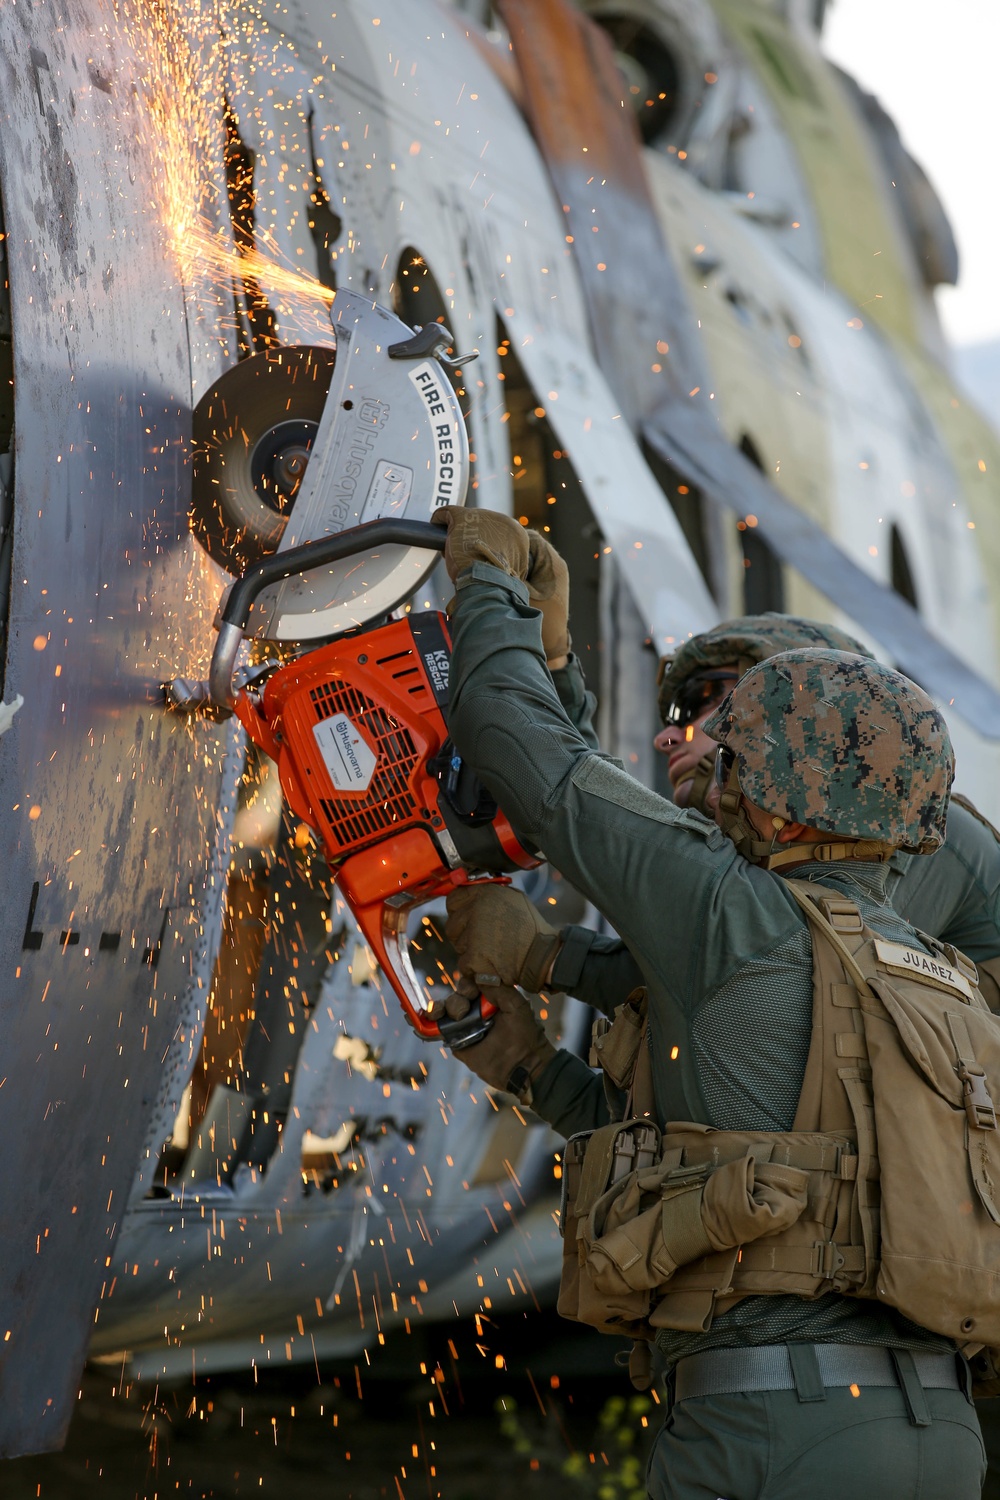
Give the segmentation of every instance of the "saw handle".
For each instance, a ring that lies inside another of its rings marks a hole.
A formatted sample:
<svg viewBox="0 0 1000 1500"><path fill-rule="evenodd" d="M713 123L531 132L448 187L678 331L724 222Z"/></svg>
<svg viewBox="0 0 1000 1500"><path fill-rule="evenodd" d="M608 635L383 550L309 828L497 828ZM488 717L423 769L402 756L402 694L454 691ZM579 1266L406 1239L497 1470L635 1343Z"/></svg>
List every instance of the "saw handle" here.
<svg viewBox="0 0 1000 1500"><path fill-rule="evenodd" d="M391 905L381 900L361 906L352 901L346 882L337 881L379 966L392 986L408 1022L424 1041L442 1041L455 1052L483 1039L491 1027L497 1008L481 994L465 1017L458 1020L431 1018L426 1007L426 1000L411 963L406 936L407 919L414 908L427 903L426 894ZM500 876L495 883L509 883L508 878Z"/></svg>
<svg viewBox="0 0 1000 1500"><path fill-rule="evenodd" d="M464 1018L456 1021L446 1017L439 1019L437 1023L441 1038L451 1051L456 1052L483 1040L492 1027L497 1008L481 993Z"/></svg>
<svg viewBox="0 0 1000 1500"><path fill-rule="evenodd" d="M427 522L383 518L273 554L248 568L232 586L221 612L221 622L209 673L210 697L217 707L232 710L235 704L232 677L239 647L242 642L254 601L270 585L375 548L396 545L443 552L447 541L446 528Z"/></svg>

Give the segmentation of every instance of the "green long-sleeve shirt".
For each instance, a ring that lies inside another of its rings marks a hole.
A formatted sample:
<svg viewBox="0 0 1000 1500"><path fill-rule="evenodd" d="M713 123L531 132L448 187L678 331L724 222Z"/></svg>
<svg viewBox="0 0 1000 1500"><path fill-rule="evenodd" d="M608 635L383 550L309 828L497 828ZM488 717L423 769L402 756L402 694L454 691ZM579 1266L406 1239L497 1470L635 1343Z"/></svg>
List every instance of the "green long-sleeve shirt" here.
<svg viewBox="0 0 1000 1500"><path fill-rule="evenodd" d="M913 926L955 946L980 965L1000 956L1000 845L990 830L965 808L954 802L949 811L946 843L934 856L896 855L888 873L888 887L893 908ZM584 927L566 927L562 933L564 944L552 972L553 986L610 1015L625 1000L632 989L645 982L640 967L622 941L597 934Z"/></svg>
<svg viewBox="0 0 1000 1500"><path fill-rule="evenodd" d="M649 791L589 745L563 709L542 653L538 612L529 606L526 587L487 564L477 564L459 579L453 618L450 726L456 745L497 799L518 832L531 841L606 915L630 950L649 992L654 1086L660 1119L691 1119L728 1129L789 1129L800 1089L811 1027L811 945L805 919L781 878L747 863L715 826ZM667 1334L662 1342L671 1360L708 1346L801 1339L877 1342L916 1347L943 1342L886 1309L833 1295L812 1304L795 1297L745 1299L701 1336ZM562 1052L535 1084L534 1107L564 1133L597 1123L593 1076L580 1060ZM835 871L823 865L823 879L857 900L866 919L888 936L917 945L915 934L888 906L883 867Z"/></svg>

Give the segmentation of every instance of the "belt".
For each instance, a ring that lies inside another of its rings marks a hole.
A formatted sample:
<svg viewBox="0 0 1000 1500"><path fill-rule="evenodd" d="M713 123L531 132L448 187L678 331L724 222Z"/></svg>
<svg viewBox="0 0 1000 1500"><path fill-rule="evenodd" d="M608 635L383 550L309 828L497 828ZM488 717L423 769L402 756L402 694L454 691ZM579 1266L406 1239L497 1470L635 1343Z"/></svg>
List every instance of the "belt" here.
<svg viewBox="0 0 1000 1500"><path fill-rule="evenodd" d="M844 1343L840 1344L797 1344L731 1348L708 1351L681 1359L675 1367L675 1402L701 1396L754 1391L797 1390L800 1400L822 1400L824 1387L902 1387L908 1397L914 1376L923 1389L963 1389L955 1354L934 1354Z"/></svg>

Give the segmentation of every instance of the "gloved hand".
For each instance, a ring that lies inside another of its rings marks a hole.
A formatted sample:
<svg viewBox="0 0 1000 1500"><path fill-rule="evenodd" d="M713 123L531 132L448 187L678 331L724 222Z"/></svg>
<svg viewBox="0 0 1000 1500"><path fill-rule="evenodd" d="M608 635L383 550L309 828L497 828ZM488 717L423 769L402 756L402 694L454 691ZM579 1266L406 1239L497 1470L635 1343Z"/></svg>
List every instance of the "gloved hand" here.
<svg viewBox="0 0 1000 1500"><path fill-rule="evenodd" d="M567 565L555 548L539 532L528 530L530 561L527 579L530 602L543 614L541 628L543 649L548 664L561 666L570 649L571 642L568 627L569 595L569 578Z"/></svg>
<svg viewBox="0 0 1000 1500"><path fill-rule="evenodd" d="M455 948L460 971L479 986L494 984L519 985L536 994L546 985L548 972L561 943L558 932L545 921L524 893L511 887L492 883L483 883L459 887L448 895L445 935Z"/></svg>
<svg viewBox="0 0 1000 1500"><path fill-rule="evenodd" d="M452 581L476 562L484 562L499 568L509 575L523 580L527 576L530 560L528 533L517 521L508 516L482 509L448 506L437 509L431 518L433 523L447 527L448 537L444 555L446 568Z"/></svg>
<svg viewBox="0 0 1000 1500"><path fill-rule="evenodd" d="M488 1085L515 1094L525 1103L531 1103L531 1082L556 1054L556 1050L548 1040L527 999L516 989L506 986L494 986L483 991L486 998L498 1008L491 1029L482 1041L456 1051L454 1055ZM454 1020L463 1019L480 989L464 981L443 1003L447 1014Z"/></svg>

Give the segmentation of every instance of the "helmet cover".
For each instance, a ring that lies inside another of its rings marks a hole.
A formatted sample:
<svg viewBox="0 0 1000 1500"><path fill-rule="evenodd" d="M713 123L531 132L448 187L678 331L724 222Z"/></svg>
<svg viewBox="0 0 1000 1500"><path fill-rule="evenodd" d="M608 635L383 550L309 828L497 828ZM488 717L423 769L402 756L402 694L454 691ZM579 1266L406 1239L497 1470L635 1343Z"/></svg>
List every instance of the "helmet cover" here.
<svg viewBox="0 0 1000 1500"><path fill-rule="evenodd" d="M873 659L830 649L799 649L772 656L749 669L704 726L705 733L736 752L740 787L748 799L769 813L848 838L876 839L913 853L931 853L943 843L955 758L944 718L926 693L908 678Z"/></svg>
<svg viewBox="0 0 1000 1500"><path fill-rule="evenodd" d="M681 684L691 676L703 670L727 666L738 666L744 671L751 665L779 652L815 647L823 647L867 657L872 655L862 644L836 626L800 617L773 612L749 615L723 622L683 643L673 655L662 659L658 695L658 706L662 721L666 723L671 702Z"/></svg>

